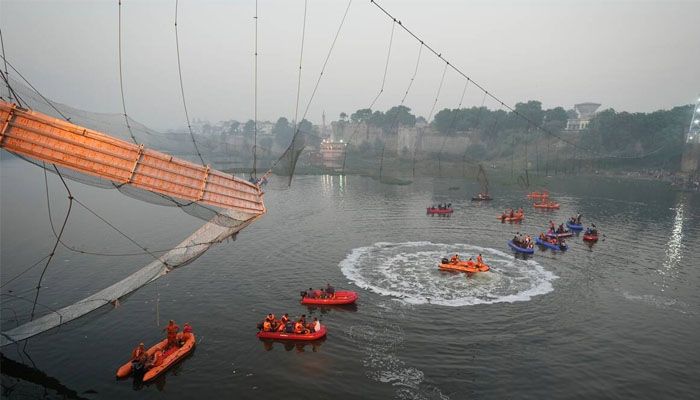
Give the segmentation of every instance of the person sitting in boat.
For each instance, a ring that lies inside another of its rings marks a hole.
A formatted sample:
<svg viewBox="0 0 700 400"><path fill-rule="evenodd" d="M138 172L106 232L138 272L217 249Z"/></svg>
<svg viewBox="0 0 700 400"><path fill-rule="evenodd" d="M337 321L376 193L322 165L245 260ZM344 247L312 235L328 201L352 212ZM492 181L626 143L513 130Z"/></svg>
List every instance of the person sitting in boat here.
<svg viewBox="0 0 700 400"><path fill-rule="evenodd" d="M477 258L476 259L478 265L482 265L484 264L483 259L481 254L478 254Z"/></svg>
<svg viewBox="0 0 700 400"><path fill-rule="evenodd" d="M297 321L294 326L294 333L297 334L307 334L309 333L308 329L305 328L303 323L301 319Z"/></svg>
<svg viewBox="0 0 700 400"><path fill-rule="evenodd" d="M455 254L451 257L450 262L453 264L457 264L460 260L459 255L457 254Z"/></svg>
<svg viewBox="0 0 700 400"><path fill-rule="evenodd" d="M326 293L328 294L329 298L334 298L335 292L335 288L331 285L328 282L326 288Z"/></svg>
<svg viewBox="0 0 700 400"><path fill-rule="evenodd" d="M273 330L272 325L272 323L267 319L263 322L262 329L265 332L270 332Z"/></svg>
<svg viewBox="0 0 700 400"><path fill-rule="evenodd" d="M580 225L581 223L582 214L580 213L578 214L577 215L576 220L576 224Z"/></svg>
<svg viewBox="0 0 700 400"><path fill-rule="evenodd" d="M512 218L513 218L515 214L513 209L510 209L509 217Z"/></svg>
<svg viewBox="0 0 700 400"><path fill-rule="evenodd" d="M317 317L314 317L313 326L313 332L318 332L321 330L321 326L320 322Z"/></svg>
<svg viewBox="0 0 700 400"><path fill-rule="evenodd" d="M519 239L517 233L512 240L512 241L515 245L519 245L520 241L519 243Z"/></svg>
<svg viewBox="0 0 700 400"><path fill-rule="evenodd" d="M189 323L185 323L183 327L183 331L179 339L179 346L182 347L186 342L192 338L192 328L190 324Z"/></svg>
<svg viewBox="0 0 700 400"><path fill-rule="evenodd" d="M521 206L518 210L518 214L521 215L525 214L524 213L524 211L522 207Z"/></svg>
<svg viewBox="0 0 700 400"><path fill-rule="evenodd" d="M293 333L294 331L295 323L290 320L286 322L286 323L284 326L284 332L287 333Z"/></svg>
<svg viewBox="0 0 700 400"><path fill-rule="evenodd" d="M143 369L148 359L147 351L145 347L144 343L140 343L132 352L132 368L135 370L139 370Z"/></svg>
<svg viewBox="0 0 700 400"><path fill-rule="evenodd" d="M157 349L156 349L152 355L148 360L145 365L146 369L150 369L161 365L163 361L163 350Z"/></svg>
<svg viewBox="0 0 700 400"><path fill-rule="evenodd" d="M563 223L562 225L561 223L557 229L556 233L558 234L566 232L565 231Z"/></svg>
<svg viewBox="0 0 700 400"><path fill-rule="evenodd" d="M472 267L476 264L475 263L472 258L471 256L466 262L467 266Z"/></svg>
<svg viewBox="0 0 700 400"><path fill-rule="evenodd" d="M179 326L175 324L174 320L169 320L168 324L163 330L167 332L167 343L166 348L169 348L177 345L177 334L179 331Z"/></svg>

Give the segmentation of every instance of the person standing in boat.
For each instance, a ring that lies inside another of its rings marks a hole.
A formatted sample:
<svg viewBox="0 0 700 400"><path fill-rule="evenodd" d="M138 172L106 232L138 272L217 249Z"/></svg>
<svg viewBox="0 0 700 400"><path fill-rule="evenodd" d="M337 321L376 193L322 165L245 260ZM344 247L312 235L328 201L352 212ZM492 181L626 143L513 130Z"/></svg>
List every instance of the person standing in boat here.
<svg viewBox="0 0 700 400"><path fill-rule="evenodd" d="M482 265L484 264L483 259L481 254L478 254L477 259L476 257L477 263L478 265Z"/></svg>
<svg viewBox="0 0 700 400"><path fill-rule="evenodd" d="M169 348L177 345L177 334L179 331L179 326L175 324L174 320L169 320L169 323L163 330L167 332L167 343L166 348Z"/></svg>
<svg viewBox="0 0 700 400"><path fill-rule="evenodd" d="M326 290L326 292L328 296L328 298L334 298L335 292L335 288L329 283L327 283Z"/></svg>

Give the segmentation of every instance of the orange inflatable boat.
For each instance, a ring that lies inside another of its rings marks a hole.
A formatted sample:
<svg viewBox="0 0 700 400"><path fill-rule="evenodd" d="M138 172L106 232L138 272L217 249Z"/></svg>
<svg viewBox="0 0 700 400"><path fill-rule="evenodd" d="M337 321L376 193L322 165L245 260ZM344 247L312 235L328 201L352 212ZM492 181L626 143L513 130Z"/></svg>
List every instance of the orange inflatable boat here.
<svg viewBox="0 0 700 400"><path fill-rule="evenodd" d="M549 193L546 191L542 191L544 192L532 192L528 194L527 195L528 198L532 198L536 199L541 198L545 198L549 197Z"/></svg>
<svg viewBox="0 0 700 400"><path fill-rule="evenodd" d="M559 203L549 202L544 202L542 203L537 203L533 204L533 207L543 209L559 209L560 207Z"/></svg>
<svg viewBox="0 0 700 400"><path fill-rule="evenodd" d="M143 381L147 382L155 378L170 367L178 362L193 350L196 341L194 334L191 334L188 340L180 347L175 346L168 349L164 352L161 364L147 370L143 377ZM132 372L132 360L130 360L120 367L116 374L117 378L127 378ZM157 351L162 351L167 345L167 338L147 350L147 354L149 358Z"/></svg>
<svg viewBox="0 0 700 400"><path fill-rule="evenodd" d="M501 220L503 222L515 222L522 221L524 218L524 214L516 213L511 217L510 218L509 214L503 214L499 216L497 216L497 219Z"/></svg>
<svg viewBox="0 0 700 400"><path fill-rule="evenodd" d="M446 271L453 271L471 273L481 272L485 272L490 270L489 266L485 264L479 264L472 261L460 261L455 264L450 262L444 257L439 264L439 269Z"/></svg>

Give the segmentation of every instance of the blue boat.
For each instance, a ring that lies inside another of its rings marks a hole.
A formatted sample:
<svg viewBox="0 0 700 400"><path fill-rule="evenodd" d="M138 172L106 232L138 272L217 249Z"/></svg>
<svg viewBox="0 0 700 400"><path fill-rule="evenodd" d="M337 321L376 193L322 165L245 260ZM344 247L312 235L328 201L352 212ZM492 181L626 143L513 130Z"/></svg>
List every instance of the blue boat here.
<svg viewBox="0 0 700 400"><path fill-rule="evenodd" d="M567 221L566 224L567 227L572 230L583 230L584 228L582 224L575 224L569 221Z"/></svg>
<svg viewBox="0 0 700 400"><path fill-rule="evenodd" d="M550 248L551 249L557 251L561 250L562 251L567 249L568 248L566 244L562 243L562 246L545 241L542 240L538 237L535 242L539 245Z"/></svg>
<svg viewBox="0 0 700 400"><path fill-rule="evenodd" d="M506 242L514 251L525 254L534 254L534 249L532 248L526 248L520 247L513 243L512 239L511 241Z"/></svg>

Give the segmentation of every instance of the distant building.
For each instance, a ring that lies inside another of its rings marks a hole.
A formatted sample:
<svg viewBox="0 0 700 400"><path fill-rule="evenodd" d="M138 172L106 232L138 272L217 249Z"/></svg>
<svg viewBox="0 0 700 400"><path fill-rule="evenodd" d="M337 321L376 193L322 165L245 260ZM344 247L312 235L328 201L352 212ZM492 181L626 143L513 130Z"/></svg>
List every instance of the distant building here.
<svg viewBox="0 0 700 400"><path fill-rule="evenodd" d="M595 115L596 110L601 106L601 104L595 103L582 103L574 105L574 109L577 115L577 118L571 118L567 120L566 131L578 131L587 129L588 125L590 121Z"/></svg>

